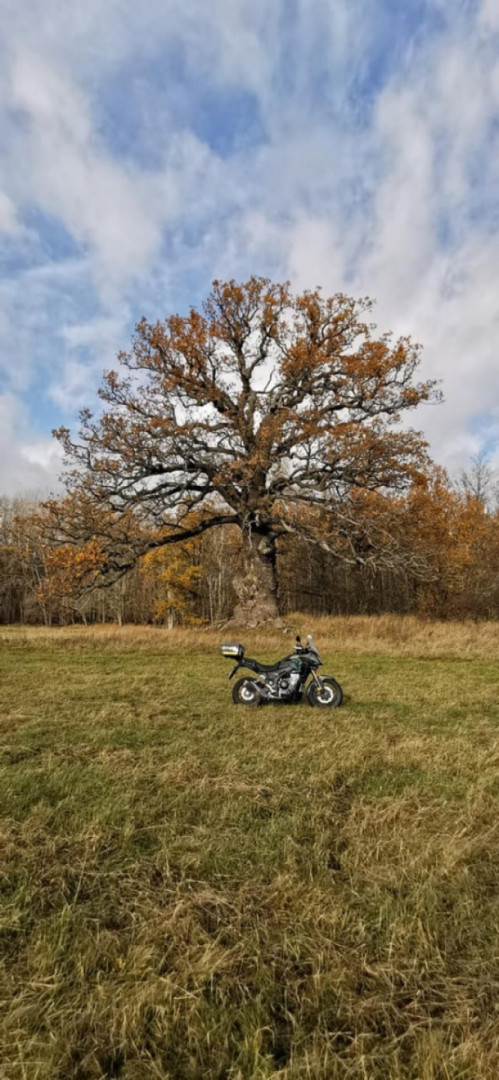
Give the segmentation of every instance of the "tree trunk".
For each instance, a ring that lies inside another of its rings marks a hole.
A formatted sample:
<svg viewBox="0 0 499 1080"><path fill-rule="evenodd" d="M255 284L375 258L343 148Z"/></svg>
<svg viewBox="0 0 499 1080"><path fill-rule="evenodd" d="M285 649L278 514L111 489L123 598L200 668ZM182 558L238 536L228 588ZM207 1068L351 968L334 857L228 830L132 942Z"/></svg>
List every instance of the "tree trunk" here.
<svg viewBox="0 0 499 1080"><path fill-rule="evenodd" d="M268 619L277 617L279 613L278 604L278 586L275 538L270 534L253 530L243 533L244 574L236 576L233 582L237 600L231 621L234 625L255 626Z"/></svg>

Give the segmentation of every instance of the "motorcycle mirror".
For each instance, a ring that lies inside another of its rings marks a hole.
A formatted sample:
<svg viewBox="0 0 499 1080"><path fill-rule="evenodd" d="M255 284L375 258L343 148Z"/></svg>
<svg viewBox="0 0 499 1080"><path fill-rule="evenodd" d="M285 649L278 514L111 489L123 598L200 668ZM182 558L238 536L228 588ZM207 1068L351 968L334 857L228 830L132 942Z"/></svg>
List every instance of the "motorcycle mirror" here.
<svg viewBox="0 0 499 1080"><path fill-rule="evenodd" d="M298 635L296 637L296 641L299 645L301 642L301 637L302 636Z"/></svg>
<svg viewBox="0 0 499 1080"><path fill-rule="evenodd" d="M310 645L312 642L312 635L308 634L310 635L307 635L307 645Z"/></svg>

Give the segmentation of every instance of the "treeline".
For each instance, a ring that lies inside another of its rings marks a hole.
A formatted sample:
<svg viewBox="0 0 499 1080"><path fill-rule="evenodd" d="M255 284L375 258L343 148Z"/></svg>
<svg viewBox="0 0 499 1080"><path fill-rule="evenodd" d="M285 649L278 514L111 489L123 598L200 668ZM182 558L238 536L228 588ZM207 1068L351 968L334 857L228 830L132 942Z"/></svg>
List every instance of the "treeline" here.
<svg viewBox="0 0 499 1080"><path fill-rule="evenodd" d="M418 614L439 618L499 618L499 510L491 471L478 461L456 486L450 484L443 473L436 471L431 481L392 501L391 531L406 556L392 565L388 561L367 569L361 561L350 565L297 537L281 536L278 547L281 612L300 611L316 614ZM92 549L49 542L43 527L43 506L35 499L4 499L0 499L0 622L55 625L77 622L155 623L169 626L223 621L229 617L234 605L234 581L244 562L240 530L232 526L220 527L182 544L156 549L143 558L131 572L109 586L81 591L82 567L92 556Z"/></svg>

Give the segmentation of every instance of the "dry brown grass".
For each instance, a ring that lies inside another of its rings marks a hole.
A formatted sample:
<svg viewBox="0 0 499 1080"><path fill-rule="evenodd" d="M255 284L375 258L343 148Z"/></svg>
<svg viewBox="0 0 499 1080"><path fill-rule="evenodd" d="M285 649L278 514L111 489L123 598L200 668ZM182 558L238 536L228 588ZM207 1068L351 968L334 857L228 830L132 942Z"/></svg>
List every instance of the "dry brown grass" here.
<svg viewBox="0 0 499 1080"><path fill-rule="evenodd" d="M241 636L250 651L277 656L295 629L313 631L329 670L345 685L346 705L330 714L303 706L246 710L231 705L226 677L229 667L215 652L226 631L172 633L148 628L5 631L1 633L1 869L2 1027L0 1054L2 1080L212 1080L494 1080L499 1073L499 762L498 625L427 624L407 619L310 620L296 616L286 637L272 628Z"/></svg>
<svg viewBox="0 0 499 1080"><path fill-rule="evenodd" d="M366 655L475 658L499 659L499 621L446 621L426 620L410 616L387 615L376 617L369 616L319 617L294 613L255 629L233 628L230 624L196 629L177 628L173 631L162 627L106 624L86 627L80 625L55 628L17 626L0 628L0 643L9 644L15 642L50 649L67 645L73 648L132 650L138 649L170 652L193 648L199 651L212 653L221 640L244 640L248 651L271 651L277 654L293 646L294 635L313 633L323 652L332 655L338 653Z"/></svg>

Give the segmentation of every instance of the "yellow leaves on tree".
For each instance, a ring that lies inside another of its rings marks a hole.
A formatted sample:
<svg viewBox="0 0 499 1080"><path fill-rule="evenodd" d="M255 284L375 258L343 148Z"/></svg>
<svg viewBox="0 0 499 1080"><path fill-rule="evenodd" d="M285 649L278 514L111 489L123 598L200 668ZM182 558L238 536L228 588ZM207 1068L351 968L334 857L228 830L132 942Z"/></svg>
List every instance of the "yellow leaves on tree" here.
<svg viewBox="0 0 499 1080"><path fill-rule="evenodd" d="M141 571L155 588L155 596L152 617L155 622L165 623L171 628L177 624L196 625L203 621L196 616L196 604L199 594L199 586L202 573L195 542L192 541L172 547L158 547L148 552L141 561Z"/></svg>
<svg viewBox="0 0 499 1080"><path fill-rule="evenodd" d="M37 591L37 596L42 604L56 604L79 610L79 603L83 590L97 583L105 560L101 542L96 538L92 538L80 546L68 544L59 545L48 549L45 560L45 576Z"/></svg>

